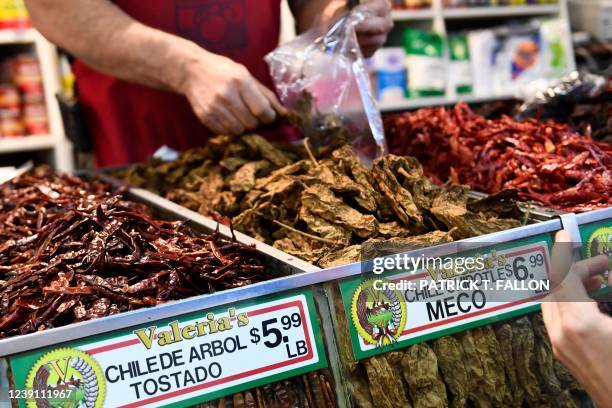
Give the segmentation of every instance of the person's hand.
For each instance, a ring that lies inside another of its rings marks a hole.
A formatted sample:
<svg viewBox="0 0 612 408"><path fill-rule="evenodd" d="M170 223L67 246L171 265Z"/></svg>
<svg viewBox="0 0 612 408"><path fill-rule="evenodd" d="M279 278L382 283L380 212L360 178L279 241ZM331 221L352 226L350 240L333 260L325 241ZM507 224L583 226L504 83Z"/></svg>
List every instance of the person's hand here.
<svg viewBox="0 0 612 408"><path fill-rule="evenodd" d="M363 21L356 25L356 31L359 43L363 53L366 58L371 56L386 43L388 33L393 29L393 20L391 14L392 8L391 1L387 0L363 0L358 8L372 14Z"/></svg>
<svg viewBox="0 0 612 408"><path fill-rule="evenodd" d="M553 289L551 295L544 300L542 307L543 316L555 355L572 373L592 397L599 408L612 408L612 395L609 371L612 366L612 319L600 312L597 305L588 295L588 289L595 290L601 281L600 275L608 269L608 258L604 255L578 262L572 265L571 235L566 231L560 231L556 236L556 243L552 250L551 285Z"/></svg>
<svg viewBox="0 0 612 408"><path fill-rule="evenodd" d="M274 121L277 113L283 113L284 109L273 92L257 81L244 66L235 62L228 58L202 50L201 55L195 56L184 68L185 72L181 87L181 91L188 99L196 115L204 125L217 134L241 134L248 130L252 130L262 124L268 124Z"/></svg>

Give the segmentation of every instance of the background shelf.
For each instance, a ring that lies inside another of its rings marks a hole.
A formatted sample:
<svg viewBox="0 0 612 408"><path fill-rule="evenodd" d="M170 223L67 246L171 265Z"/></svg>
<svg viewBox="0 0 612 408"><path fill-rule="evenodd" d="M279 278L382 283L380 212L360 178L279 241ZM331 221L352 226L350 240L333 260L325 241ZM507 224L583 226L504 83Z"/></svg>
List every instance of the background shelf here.
<svg viewBox="0 0 612 408"><path fill-rule="evenodd" d="M562 41L569 58L567 70L571 71L575 69L567 0L560 0L553 4L538 4L518 6L500 6L445 8L442 0L432 0L432 8L416 9L397 9L392 11L392 16L396 26L389 36L386 47L402 47L403 42L402 29L407 26L429 31L435 31L445 36L450 32L459 32L484 28L499 26L500 20L516 18L526 20L530 18L558 18L568 34L563 36ZM378 106L384 112L407 110L439 105L449 105L462 101L469 103L477 103L497 100L512 99L512 95L497 95L477 96L472 95L436 97L409 99L393 102L378 102ZM286 1L283 1L283 10L281 44L295 38L295 25Z"/></svg>
<svg viewBox="0 0 612 408"><path fill-rule="evenodd" d="M575 66L567 6L567 0L561 0L553 4L537 4L517 6L494 6L472 7L444 7L444 0L432 0L431 8L419 9L394 10L392 16L395 22L395 27L389 36L386 47L403 47L403 31L406 27L436 32L445 37L450 33L459 33L499 27L505 20L515 20L519 23L527 23L531 18L548 19L559 19L561 23L562 36L561 41L568 56L567 71L575 70ZM450 105L462 101L473 103L512 99L514 95L504 94L494 94L485 96L463 95L456 96L452 85L447 83L446 96L409 99L392 102L379 102L378 105L383 112L387 112L416 109L429 106L444 105ZM449 62L448 51L444 56L447 69ZM516 93L514 91L500 89L496 92L503 92Z"/></svg>
<svg viewBox="0 0 612 408"><path fill-rule="evenodd" d="M18 29L0 29L0 56L10 56L15 54L14 46L19 46L20 52L24 52L35 56L40 66L46 111L49 124L49 134L19 137L0 137L0 145L1 165L17 165L21 163L9 163L14 160L11 155L23 153L28 155L20 155L18 160L29 157L37 157L63 171L71 171L73 167L73 161L71 144L66 138L59 108L55 95L61 90L61 84L59 72L59 61L56 47L50 43L34 28Z"/></svg>
<svg viewBox="0 0 612 408"><path fill-rule="evenodd" d="M32 44L36 42L36 36L37 32L33 29L0 29L0 44Z"/></svg>
<svg viewBox="0 0 612 408"><path fill-rule="evenodd" d="M561 4L552 4L548 5L510 6L463 7L457 8L444 8L434 7L426 9L417 9L393 10L392 16L395 21L401 21L420 20L435 19L439 12L444 19L462 19L485 18L514 17L512 16L538 16L555 15L560 13Z"/></svg>
<svg viewBox="0 0 612 408"><path fill-rule="evenodd" d="M560 4L553 4L551 5L512 6L471 7L461 8L445 8L443 11L443 18L450 19L491 18L521 16L530 16L553 15L560 13Z"/></svg>
<svg viewBox="0 0 612 408"><path fill-rule="evenodd" d="M56 146L56 138L50 135L32 135L34 136L12 137L0 137L0 154L5 153L10 153L30 151L52 149Z"/></svg>
<svg viewBox="0 0 612 408"><path fill-rule="evenodd" d="M401 101L387 102L378 102L379 109L383 112L403 111L406 110L417 109L425 107L443 105L453 105L459 102L464 102L469 104L473 103L488 102L492 101L512 99L513 95L495 95L487 96L461 95L456 97L433 97L406 99Z"/></svg>
<svg viewBox="0 0 612 408"><path fill-rule="evenodd" d="M398 21L422 20L433 19L435 15L435 11L432 9L420 9L416 10L412 9L408 9L406 10L392 10L392 16L393 20Z"/></svg>

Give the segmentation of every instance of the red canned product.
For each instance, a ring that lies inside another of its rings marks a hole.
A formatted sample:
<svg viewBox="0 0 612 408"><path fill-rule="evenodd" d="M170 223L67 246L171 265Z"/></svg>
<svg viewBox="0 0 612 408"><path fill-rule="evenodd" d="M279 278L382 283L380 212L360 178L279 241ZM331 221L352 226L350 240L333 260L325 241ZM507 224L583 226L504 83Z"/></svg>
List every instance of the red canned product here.
<svg viewBox="0 0 612 408"><path fill-rule="evenodd" d="M47 118L39 120L24 120L24 124L25 132L29 135L44 135L49 134L49 128Z"/></svg>
<svg viewBox="0 0 612 408"><path fill-rule="evenodd" d="M19 90L25 95L33 94L36 97L43 97L43 89L42 82L34 81L23 80L23 78L18 84Z"/></svg>
<svg viewBox="0 0 612 408"><path fill-rule="evenodd" d="M26 132L23 125L19 119L9 118L2 118L0 121L0 134L5 137L11 137L24 136Z"/></svg>
<svg viewBox="0 0 612 408"><path fill-rule="evenodd" d="M42 88L42 78L38 59L28 54L17 55L12 61L11 68L13 81L23 93L28 93L41 92Z"/></svg>
<svg viewBox="0 0 612 408"><path fill-rule="evenodd" d="M25 105L23 113L23 122L27 134L36 135L41 134L45 134L49 133L48 119L45 105L39 104L37 105Z"/></svg>
<svg viewBox="0 0 612 408"><path fill-rule="evenodd" d="M35 89L31 89L31 91L22 93L22 103L25 105L39 105L44 104L45 99L44 94L42 87Z"/></svg>
<svg viewBox="0 0 612 408"><path fill-rule="evenodd" d="M20 95L18 90L15 86L8 84L0 84L0 108L4 109L5 108L19 108L20 104Z"/></svg>
<svg viewBox="0 0 612 408"><path fill-rule="evenodd" d="M10 108L0 108L0 119L20 119L21 117L21 109L17 107L12 107Z"/></svg>

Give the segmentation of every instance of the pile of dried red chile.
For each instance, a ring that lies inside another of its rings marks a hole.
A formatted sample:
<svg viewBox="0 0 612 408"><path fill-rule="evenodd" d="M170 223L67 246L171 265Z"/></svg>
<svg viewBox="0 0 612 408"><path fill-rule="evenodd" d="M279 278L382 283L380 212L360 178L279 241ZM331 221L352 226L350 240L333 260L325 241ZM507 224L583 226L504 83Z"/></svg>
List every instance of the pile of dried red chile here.
<svg viewBox="0 0 612 408"><path fill-rule="evenodd" d="M612 200L612 146L593 141L590 137L579 134L565 125L531 119L519 122L505 116L499 119L489 120L472 112L466 104L460 104L451 109L439 108L423 109L415 112L392 115L385 118L385 127L391 152L395 154L416 156L422 163L427 174L440 184L450 180L454 183L467 184L477 191L492 193L507 189L517 189L521 199L538 201L550 207L565 211L580 212L609 207Z"/></svg>
<svg viewBox="0 0 612 408"><path fill-rule="evenodd" d="M253 247L224 239L217 234L197 236L180 222L169 222L155 219L144 205L124 200L119 192L100 182L85 182L79 178L57 174L46 168L38 168L0 187L0 338L32 332L123 312L164 302L241 286L273 278L264 266Z"/></svg>

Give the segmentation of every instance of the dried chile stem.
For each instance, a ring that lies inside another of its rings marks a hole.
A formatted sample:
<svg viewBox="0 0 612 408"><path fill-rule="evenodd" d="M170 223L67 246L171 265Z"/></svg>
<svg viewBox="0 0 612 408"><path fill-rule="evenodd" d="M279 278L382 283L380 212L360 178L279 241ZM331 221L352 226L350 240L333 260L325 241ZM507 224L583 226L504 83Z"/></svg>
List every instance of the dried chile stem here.
<svg viewBox="0 0 612 408"><path fill-rule="evenodd" d="M308 238L333 245L341 245L343 244L332 240L331 240L310 234L292 227L277 220L271 220L273 223L281 227L296 233L304 236Z"/></svg>
<svg viewBox="0 0 612 408"><path fill-rule="evenodd" d="M309 143L309 139L307 136L304 140L304 146L309 157L312 162L313 162L316 168L317 166L318 168L319 164L317 160L313 154L310 147Z"/></svg>

